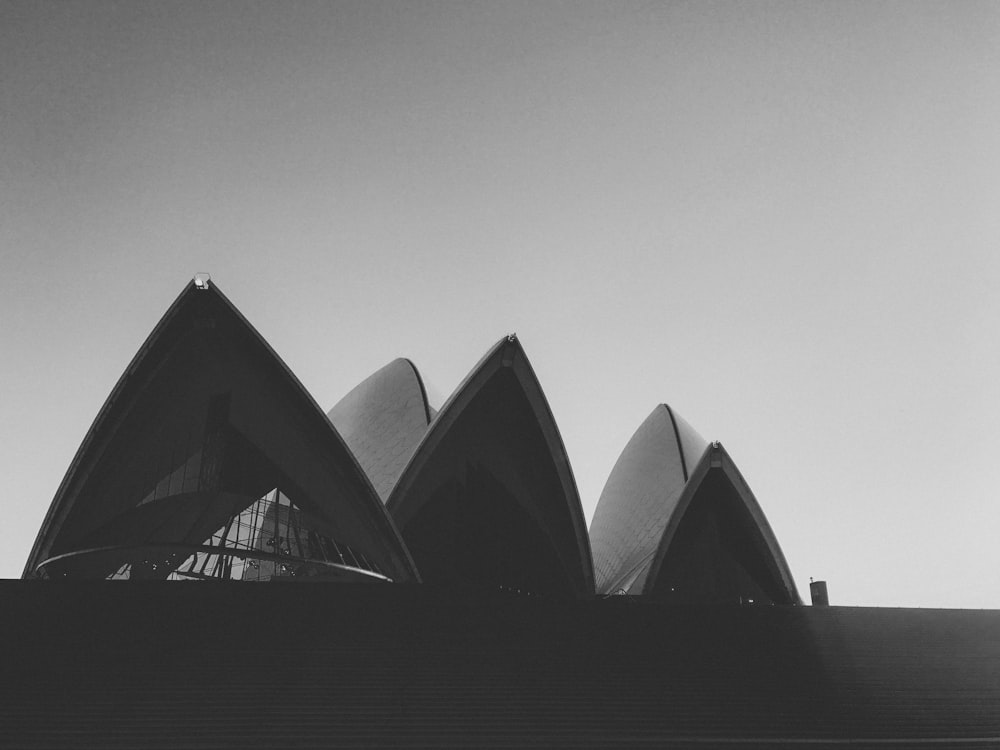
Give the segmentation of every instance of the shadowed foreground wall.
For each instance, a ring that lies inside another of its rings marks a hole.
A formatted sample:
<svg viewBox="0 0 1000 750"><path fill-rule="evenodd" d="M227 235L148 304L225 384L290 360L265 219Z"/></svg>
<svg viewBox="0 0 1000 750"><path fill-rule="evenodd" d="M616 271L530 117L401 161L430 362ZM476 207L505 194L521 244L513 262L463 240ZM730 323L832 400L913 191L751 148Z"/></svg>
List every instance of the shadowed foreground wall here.
<svg viewBox="0 0 1000 750"><path fill-rule="evenodd" d="M4 668L0 712L4 746L143 748L224 747L463 746L676 746L726 744L766 747L779 740L792 740L782 746L834 747L854 738L862 748L886 740L944 740L936 746L983 746L986 738L1000 739L1000 612L845 608L704 606L676 607L628 597L556 603L538 598L441 591L430 586L287 584L237 585L89 582L1 581L0 638Z"/></svg>

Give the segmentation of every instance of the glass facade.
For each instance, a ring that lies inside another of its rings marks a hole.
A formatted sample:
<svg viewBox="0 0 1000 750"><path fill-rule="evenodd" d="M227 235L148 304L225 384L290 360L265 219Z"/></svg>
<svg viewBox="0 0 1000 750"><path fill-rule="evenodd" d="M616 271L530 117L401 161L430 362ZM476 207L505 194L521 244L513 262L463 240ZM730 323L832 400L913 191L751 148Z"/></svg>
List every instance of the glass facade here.
<svg viewBox="0 0 1000 750"><path fill-rule="evenodd" d="M105 577L112 580L226 580L263 582L283 578L320 577L391 580L364 553L317 531L315 520L296 506L283 492L276 488L233 515L199 545L169 543L97 548L57 556L41 565L50 578L102 577L95 572L116 565ZM172 501L165 499L156 502L168 505Z"/></svg>

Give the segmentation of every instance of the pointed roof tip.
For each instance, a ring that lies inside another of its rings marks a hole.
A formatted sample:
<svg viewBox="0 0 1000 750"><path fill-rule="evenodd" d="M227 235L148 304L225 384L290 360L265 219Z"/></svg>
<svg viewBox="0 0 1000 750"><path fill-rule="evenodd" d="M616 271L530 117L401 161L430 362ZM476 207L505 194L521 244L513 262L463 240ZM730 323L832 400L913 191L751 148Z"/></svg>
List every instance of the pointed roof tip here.
<svg viewBox="0 0 1000 750"><path fill-rule="evenodd" d="M239 388L249 391L264 389L283 410L298 417L293 434L322 446L322 453L337 464L331 475L338 485L337 492L309 492L317 498L329 495L341 498L335 511L325 505L320 510L338 515L339 522L347 521L360 539L368 538L364 546L378 556L385 553L384 567L397 572L401 580L420 580L411 556L361 467L318 405L291 370L207 274L195 274L157 322L115 384L87 432L59 486L37 536L24 570L24 577L30 577L58 539L64 526L74 524L78 498L82 507L89 501L89 482L103 481L114 472L95 477L94 467L109 454L99 445L105 434L114 436L120 426L133 419L135 405L151 399L153 378L176 377L170 369L181 358L175 343L192 330L200 336L218 336L227 349L252 361L261 382L239 383ZM183 404L194 415L208 392L217 386L234 390L238 387L220 374L221 382L196 382L184 393L200 400L194 406ZM256 429L251 413L237 412L229 421L239 418L243 429ZM130 487L119 493L127 505ZM201 326L205 316L219 325ZM177 378L177 382L188 383L189 378ZM202 418L199 412L191 421Z"/></svg>
<svg viewBox="0 0 1000 750"><path fill-rule="evenodd" d="M723 473L752 522L755 538L759 537L758 549L770 570L776 596L784 602L801 603L793 579L777 540L751 490L721 442L706 440L666 403L658 404L629 440L608 478L591 522L591 535L598 592L605 593L621 588L634 593L651 593L657 584L665 557L680 523L710 471L715 477Z"/></svg>
<svg viewBox="0 0 1000 750"><path fill-rule="evenodd" d="M590 533L598 591L613 590L633 572L647 569L661 532L669 519L669 508L678 501L691 475L708 448L708 441L665 402L655 406L628 440L608 476L591 520Z"/></svg>
<svg viewBox="0 0 1000 750"><path fill-rule="evenodd" d="M676 409L666 402L662 402L655 408L662 408L666 410L672 417L685 421L682 416L678 413Z"/></svg>
<svg viewBox="0 0 1000 750"><path fill-rule="evenodd" d="M564 503L548 512L566 515L552 522L550 534L558 537L565 532L571 538L560 538L559 545L568 548L556 553L567 567L573 588L588 595L593 594L592 557L579 494L566 451L551 411L540 384L516 334L509 332L492 345L440 407L432 423L401 474L386 503L405 536L405 527L420 510L426 497L414 501L414 487L425 480L425 466L451 459L438 451L440 446L449 436L469 427L465 420L467 413L474 413L480 392L497 384L508 397L514 398L532 414L531 422L545 448L542 452L551 460L553 480L561 490Z"/></svg>
<svg viewBox="0 0 1000 750"><path fill-rule="evenodd" d="M519 353L523 354L523 348L514 333L508 335L497 344L503 349L502 366L508 368L512 366Z"/></svg>
<svg viewBox="0 0 1000 750"><path fill-rule="evenodd" d="M397 388L403 388L406 382L411 380L416 383L425 419L428 424L431 420L433 408L430 403L424 382L419 370L411 359L404 357L397 357L372 373L356 385L335 404L332 408L327 411L327 417L336 423L337 418L344 416L343 411L348 407L352 400L365 397L372 397L366 391L371 389L379 380L394 382Z"/></svg>
<svg viewBox="0 0 1000 750"><path fill-rule="evenodd" d="M524 349L515 332L504 335L491 346L442 405L438 408L438 412L444 411L446 405L470 380L473 376L490 367L490 363L495 362L498 357L501 367L510 368L520 356L524 356Z"/></svg>
<svg viewBox="0 0 1000 750"><path fill-rule="evenodd" d="M686 484L682 497L678 499L676 511L660 539L655 557L652 561L642 587L642 593L652 593L679 524L690 506L701 491L701 486L708 475L723 476L750 519L751 526L757 538L756 545L770 570L771 582L778 595L774 603L798 605L802 604L793 576L776 537L757 499L734 461L719 441L712 441L707 446L697 465L692 470L691 481Z"/></svg>
<svg viewBox="0 0 1000 750"><path fill-rule="evenodd" d="M662 407L669 419L673 430L676 446L681 462L682 471L685 481L694 465L708 447L709 443L693 426L682 417L668 403L662 403L654 409L653 415Z"/></svg>
<svg viewBox="0 0 1000 750"><path fill-rule="evenodd" d="M355 456L383 502L387 500L390 492L410 457L426 431L433 417L422 378L413 362L406 358L396 358L367 377L346 394L327 412L327 416Z"/></svg>
<svg viewBox="0 0 1000 750"><path fill-rule="evenodd" d="M429 425L437 413L435 408L431 405L430 400L424 379L416 365L410 358L399 358L409 366L416 380L420 390L420 394L427 424Z"/></svg>

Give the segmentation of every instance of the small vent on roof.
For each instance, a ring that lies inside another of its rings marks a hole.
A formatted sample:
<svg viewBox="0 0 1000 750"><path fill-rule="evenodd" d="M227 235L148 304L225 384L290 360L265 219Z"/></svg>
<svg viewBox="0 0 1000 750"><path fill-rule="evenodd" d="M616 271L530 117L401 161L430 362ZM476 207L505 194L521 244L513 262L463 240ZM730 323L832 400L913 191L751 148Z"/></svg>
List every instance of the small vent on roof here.
<svg viewBox="0 0 1000 750"><path fill-rule="evenodd" d="M209 273L199 272L194 275L193 279L193 283L196 288L202 290L208 290L211 278Z"/></svg>
<svg viewBox="0 0 1000 750"><path fill-rule="evenodd" d="M810 593L813 606L829 606L829 601L828 590L826 581L815 581L810 577Z"/></svg>

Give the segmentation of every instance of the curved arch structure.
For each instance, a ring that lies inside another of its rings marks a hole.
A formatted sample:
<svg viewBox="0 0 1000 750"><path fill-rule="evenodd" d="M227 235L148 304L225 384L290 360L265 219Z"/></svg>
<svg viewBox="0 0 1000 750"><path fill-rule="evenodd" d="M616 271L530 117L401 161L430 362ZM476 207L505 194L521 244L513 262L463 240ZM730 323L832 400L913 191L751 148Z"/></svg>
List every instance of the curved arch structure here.
<svg viewBox="0 0 1000 750"><path fill-rule="evenodd" d="M579 496L562 440L536 377L518 340L513 336L502 339L481 360L438 413L390 495L387 506L426 582L505 589L554 596L584 596L593 594L592 560Z"/></svg>
<svg viewBox="0 0 1000 750"><path fill-rule="evenodd" d="M743 602L786 604L801 603L784 556L756 499L726 451L717 443L710 444L666 405L657 406L628 443L610 475L594 515L591 530L598 593L646 594L673 601L692 603Z"/></svg>
<svg viewBox="0 0 1000 750"><path fill-rule="evenodd" d="M594 557L595 579L598 594L637 590L643 584L669 516L687 482L689 469L695 465L708 445L707 441L665 404L659 404L634 433L615 465L602 492L591 523L590 534Z"/></svg>
<svg viewBox="0 0 1000 750"><path fill-rule="evenodd" d="M692 471L666 526L640 593L682 603L721 603L802 604L793 577L778 543L756 499L735 464L719 442L710 445Z"/></svg>
<svg viewBox="0 0 1000 750"><path fill-rule="evenodd" d="M362 466L382 500L386 500L409 459L425 434L432 418L432 413L420 375L410 360L401 358L393 361L372 374L343 397L328 413L328 417Z"/></svg>
<svg viewBox="0 0 1000 750"><path fill-rule="evenodd" d="M215 286L198 277L171 305L121 377L87 434L55 496L26 565L24 577L134 578L207 577L264 580L285 576L326 574L343 579L418 580L418 575L399 534L356 460L316 403L271 348Z"/></svg>

